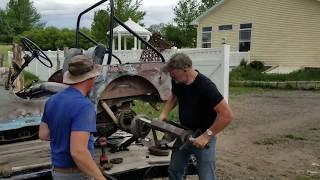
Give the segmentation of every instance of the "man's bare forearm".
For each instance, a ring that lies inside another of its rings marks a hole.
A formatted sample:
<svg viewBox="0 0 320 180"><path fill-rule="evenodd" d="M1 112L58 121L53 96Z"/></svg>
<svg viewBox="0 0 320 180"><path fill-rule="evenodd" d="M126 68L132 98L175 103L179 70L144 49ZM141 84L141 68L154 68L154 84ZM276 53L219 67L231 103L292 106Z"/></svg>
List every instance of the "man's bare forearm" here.
<svg viewBox="0 0 320 180"><path fill-rule="evenodd" d="M97 180L103 180L105 179L102 173L95 162L92 158L90 153L89 150L85 149L81 150L75 150L71 152L72 156L73 159L79 169L83 172L89 176L93 177Z"/></svg>
<svg viewBox="0 0 320 180"><path fill-rule="evenodd" d="M164 107L161 113L161 115L167 117L167 116L173 109L176 105L176 96L172 94L166 102Z"/></svg>
<svg viewBox="0 0 320 180"><path fill-rule="evenodd" d="M216 108L215 106L216 113L217 111L217 116L215 120L212 125L211 125L209 129L211 130L213 135L215 135L222 131L223 129L229 125L232 120L233 120L234 116L228 104L223 100Z"/></svg>
<svg viewBox="0 0 320 180"><path fill-rule="evenodd" d="M39 126L39 131L38 135L40 140L49 141L50 141L50 131L47 124L43 122L41 122Z"/></svg>
<svg viewBox="0 0 320 180"><path fill-rule="evenodd" d="M233 119L226 119L225 117L221 116L217 116L216 120L214 122L210 127L209 129L211 130L213 135L216 135L228 126L232 120Z"/></svg>

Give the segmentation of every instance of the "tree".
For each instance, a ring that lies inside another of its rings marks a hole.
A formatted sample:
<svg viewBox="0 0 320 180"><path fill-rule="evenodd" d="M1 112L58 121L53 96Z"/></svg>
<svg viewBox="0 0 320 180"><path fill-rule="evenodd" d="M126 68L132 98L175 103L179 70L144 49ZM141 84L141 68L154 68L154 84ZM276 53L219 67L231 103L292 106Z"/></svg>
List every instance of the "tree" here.
<svg viewBox="0 0 320 180"><path fill-rule="evenodd" d="M163 33L164 39L169 41L174 42L175 46L179 48L184 47L186 43L184 39L184 36L180 35L182 34L182 30L176 26L171 24L167 24L163 29Z"/></svg>
<svg viewBox="0 0 320 180"><path fill-rule="evenodd" d="M32 30L28 31L24 31L21 35L21 36L15 36L14 39L15 42L21 42L20 39L22 35L23 36L28 38L38 45L42 50L51 50L62 49L65 47L74 47L75 43L75 30L67 29L68 28L60 29L59 29L55 27L49 27L43 28L39 27L41 28L33 28ZM80 42L81 48L86 49L93 46L93 43L89 43L86 39L82 38L80 38ZM90 30L86 28L81 28L81 32L85 33L87 35L92 38L92 36Z"/></svg>
<svg viewBox="0 0 320 180"><path fill-rule="evenodd" d="M142 4L142 0L116 0L115 3L114 15L123 22L127 21L130 17L134 22L141 23L142 20L146 13L145 11L140 11L139 9ZM99 10L95 12L93 23L92 22L91 28L92 34L94 38L98 40L102 43L107 44L108 40L107 33L109 30L110 15L110 10L108 7L107 10ZM115 22L114 25L118 25Z"/></svg>
<svg viewBox="0 0 320 180"><path fill-rule="evenodd" d="M102 43L105 44L107 44L108 40L107 32L109 29L108 30L109 24L109 19L108 12L105 10L99 10L94 13L94 19L92 24L91 27L92 34L94 38L98 40Z"/></svg>
<svg viewBox="0 0 320 180"><path fill-rule="evenodd" d="M199 8L200 12L201 13L202 13L213 6L221 0L201 0L201 4Z"/></svg>
<svg viewBox="0 0 320 180"><path fill-rule="evenodd" d="M155 33L157 32L162 34L164 32L162 32L166 25L167 24L161 23L159 24L154 24L149 26L149 28L147 28L150 32Z"/></svg>
<svg viewBox="0 0 320 180"><path fill-rule="evenodd" d="M142 4L142 0L135 0L133 3L133 0L117 0L115 3L115 9L114 13L116 17L117 17L122 21L126 21L130 18L134 21L138 23L141 23L146 13L145 11L140 11L139 9Z"/></svg>
<svg viewBox="0 0 320 180"><path fill-rule="evenodd" d="M199 2L196 0L179 0L178 5L174 8L174 12L175 16L174 21L177 25L175 28L173 25L169 25L165 27L163 31L165 32L164 35L167 40L171 41L176 42L177 47L195 47L196 45L196 37L197 33L196 28L195 26L191 25L191 22L197 18L199 16L206 10L216 4L220 0L202 0ZM170 34L171 33L176 34L173 36Z"/></svg>
<svg viewBox="0 0 320 180"><path fill-rule="evenodd" d="M193 25L189 24L200 15L199 9L200 5L197 1L198 0L180 0L175 8L174 7L174 12L175 16L174 21L177 25L177 28L175 28L175 32L179 31L180 32L176 34L177 36L178 37L170 36L166 33L165 37L169 38L170 37L175 38L173 39L168 39L166 40L172 41L179 39L179 42L176 42L177 45L181 43L181 47L195 47L196 45L196 29ZM167 26L168 30L165 30L165 32L171 31L174 29L171 24L170 26Z"/></svg>
<svg viewBox="0 0 320 180"><path fill-rule="evenodd" d="M6 17L6 12L4 10L0 9L0 28L1 26L0 31L0 42L11 42L12 40L12 30L8 24Z"/></svg>
<svg viewBox="0 0 320 180"><path fill-rule="evenodd" d="M6 14L6 18L10 27L14 30L14 34L16 35L35 27L44 26L44 24L40 23L40 19L41 17L34 6L33 7L33 3L29 0L10 0L8 4L7 3Z"/></svg>
<svg viewBox="0 0 320 180"><path fill-rule="evenodd" d="M195 29L194 28L190 23L200 15L199 8L200 4L196 1L198 0L180 0L177 5L174 9L175 19L174 17L174 22L177 23L177 27L187 30Z"/></svg>

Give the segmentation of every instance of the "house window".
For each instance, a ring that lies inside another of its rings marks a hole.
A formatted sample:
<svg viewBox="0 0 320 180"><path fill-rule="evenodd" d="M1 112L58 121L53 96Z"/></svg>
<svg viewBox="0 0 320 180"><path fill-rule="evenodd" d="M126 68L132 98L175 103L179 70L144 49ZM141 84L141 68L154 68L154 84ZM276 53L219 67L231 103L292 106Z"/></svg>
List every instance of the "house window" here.
<svg viewBox="0 0 320 180"><path fill-rule="evenodd" d="M203 27L202 30L202 48L211 48L211 43L212 43L211 41L212 27Z"/></svg>
<svg viewBox="0 0 320 180"><path fill-rule="evenodd" d="M251 36L252 24L250 23L246 24L240 24L239 39L239 51L241 52L245 52L250 51L251 47Z"/></svg>
<svg viewBox="0 0 320 180"><path fill-rule="evenodd" d="M225 31L232 30L232 25L223 25L219 26L219 31Z"/></svg>

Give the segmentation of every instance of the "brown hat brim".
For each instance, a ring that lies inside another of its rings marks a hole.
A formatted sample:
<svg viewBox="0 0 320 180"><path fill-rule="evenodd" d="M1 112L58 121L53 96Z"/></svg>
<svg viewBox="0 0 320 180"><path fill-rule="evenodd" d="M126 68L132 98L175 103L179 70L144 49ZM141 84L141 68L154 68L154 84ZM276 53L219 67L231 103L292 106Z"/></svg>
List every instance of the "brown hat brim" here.
<svg viewBox="0 0 320 180"><path fill-rule="evenodd" d="M84 81L91 78L99 76L101 74L102 66L97 64L95 64L93 69L90 71L84 74L77 76L71 75L69 71L66 71L64 74L63 79L63 83L71 85L72 84L76 84Z"/></svg>

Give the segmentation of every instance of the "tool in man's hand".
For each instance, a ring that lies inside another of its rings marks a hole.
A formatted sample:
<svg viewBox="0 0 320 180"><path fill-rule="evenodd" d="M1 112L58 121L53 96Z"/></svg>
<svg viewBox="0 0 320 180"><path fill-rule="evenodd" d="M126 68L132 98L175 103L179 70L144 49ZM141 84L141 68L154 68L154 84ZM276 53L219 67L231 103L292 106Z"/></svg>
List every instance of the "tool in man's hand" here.
<svg viewBox="0 0 320 180"><path fill-rule="evenodd" d="M155 132L156 130L159 131L171 134L172 135L181 140L182 144L179 148L180 149L186 148L188 146L193 145L192 141L201 134L200 128L199 130L193 131L175 123L168 123L158 120L152 120L146 116L142 116L138 115L133 119L134 123L133 122L134 126L130 128L134 131L131 131L136 133L132 134L138 138L142 136L140 136L139 132L141 132L143 127L147 126L151 128L155 142L156 146L159 146L160 144ZM208 147L207 145L206 148Z"/></svg>
<svg viewBox="0 0 320 180"><path fill-rule="evenodd" d="M105 151L107 144L107 138L105 137L100 137L98 140L99 146L100 144L101 149L102 153L101 151L100 162L100 166L101 166L103 170L107 170L112 168L113 166L112 162L111 164L106 154L106 151Z"/></svg>

